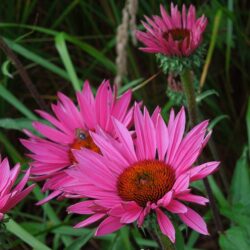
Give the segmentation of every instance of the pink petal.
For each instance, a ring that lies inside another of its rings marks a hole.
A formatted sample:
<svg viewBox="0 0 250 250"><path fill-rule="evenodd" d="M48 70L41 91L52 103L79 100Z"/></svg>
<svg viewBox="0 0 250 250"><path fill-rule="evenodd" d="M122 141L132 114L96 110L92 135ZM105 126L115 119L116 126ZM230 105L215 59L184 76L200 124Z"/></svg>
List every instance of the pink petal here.
<svg viewBox="0 0 250 250"><path fill-rule="evenodd" d="M92 138L97 146L101 149L102 152L105 156L113 161L119 165L117 166L127 166L129 165L128 161L124 158L123 154L113 145L110 142L110 141L105 140L103 137L95 133L90 133Z"/></svg>
<svg viewBox="0 0 250 250"><path fill-rule="evenodd" d="M175 197L181 200L195 203L202 205L206 205L205 204L210 201L206 198L201 196L188 193L186 194L180 194Z"/></svg>
<svg viewBox="0 0 250 250"><path fill-rule="evenodd" d="M169 136L167 127L161 115L159 113L156 125L156 141L157 145L158 153L159 160L163 160L165 159L165 155L169 144Z"/></svg>
<svg viewBox="0 0 250 250"><path fill-rule="evenodd" d="M190 181L192 182L197 180L202 179L215 171L218 167L220 163L215 161L214 162L210 162L202 164L196 167L194 167L189 171L190 177Z"/></svg>
<svg viewBox="0 0 250 250"><path fill-rule="evenodd" d="M184 191L188 188L189 184L190 178L188 174L181 174L183 175L179 176L175 182L173 188L172 186L172 191L173 189L175 193L179 193Z"/></svg>
<svg viewBox="0 0 250 250"><path fill-rule="evenodd" d="M85 227L99 220L105 216L105 214L100 213L96 213L98 214L95 214L91 216L83 221L82 221L74 226L74 228L80 228Z"/></svg>
<svg viewBox="0 0 250 250"><path fill-rule="evenodd" d="M114 118L113 123L115 127L116 132L119 138L121 143L123 144L124 148L127 152L127 154L130 158L129 159L130 163L137 161L137 158L135 153L133 140L132 140L130 132L127 129L122 123L115 119Z"/></svg>
<svg viewBox="0 0 250 250"><path fill-rule="evenodd" d="M56 142L60 144L60 143L64 144L68 144L72 142L72 138L61 132L57 130L39 122L33 122L33 124L34 128L38 130L38 132L39 132L46 137L51 140Z"/></svg>
<svg viewBox="0 0 250 250"><path fill-rule="evenodd" d="M119 218L110 216L109 217L102 221L102 222L98 227L96 231L95 236L101 236L112 233L113 232L118 230L125 225L121 223L120 222Z"/></svg>
<svg viewBox="0 0 250 250"><path fill-rule="evenodd" d="M119 99L118 98L114 104L114 106L112 112L112 116L114 117L118 120L122 122L124 121L129 105L132 97L132 92L131 90L127 90Z"/></svg>
<svg viewBox="0 0 250 250"><path fill-rule="evenodd" d="M122 216L120 222L123 223L128 224L133 222L137 220L142 212L143 210L143 208L138 205L134 202L131 202L127 204L123 204L125 211Z"/></svg>
<svg viewBox="0 0 250 250"><path fill-rule="evenodd" d="M101 128L103 128L105 131L107 127L108 127L111 113L111 109L113 108L113 97L111 87L109 81L103 81L99 88L98 89L96 95L96 99L95 104L97 121Z"/></svg>
<svg viewBox="0 0 250 250"><path fill-rule="evenodd" d="M187 225L191 228L200 233L205 235L209 235L206 224L202 217L200 215L190 208L189 207L187 213L183 214L179 214L180 219Z"/></svg>
<svg viewBox="0 0 250 250"><path fill-rule="evenodd" d="M160 205L164 207L168 206L168 205L171 201L173 196L173 192L172 190L170 191L163 196L157 203L157 205Z"/></svg>
<svg viewBox="0 0 250 250"><path fill-rule="evenodd" d="M180 202L176 200L172 200L169 205L166 206L166 209L173 213L186 213L187 211L187 207L183 204Z"/></svg>
<svg viewBox="0 0 250 250"><path fill-rule="evenodd" d="M157 220L159 224L161 230L163 234L167 236L174 244L175 241L175 231L174 227L172 223L169 219L160 209L156 209Z"/></svg>
<svg viewBox="0 0 250 250"><path fill-rule="evenodd" d="M10 199L6 205L3 209L2 212L6 212L12 208L14 207L32 191L35 186L35 184L33 184L31 185L22 191L23 192L18 193L11 198Z"/></svg>
<svg viewBox="0 0 250 250"><path fill-rule="evenodd" d="M36 203L36 205L43 205L52 199L58 196L63 192L58 190L51 193L51 194L47 196L43 199Z"/></svg>
<svg viewBox="0 0 250 250"><path fill-rule="evenodd" d="M19 191L19 192L23 189L27 182L29 178L30 174L30 167L26 172L24 176L17 186L12 190L15 191Z"/></svg>
<svg viewBox="0 0 250 250"><path fill-rule="evenodd" d="M176 118L173 123L172 127L169 132L169 143L167 155L167 163L171 164L174 158L176 152L180 144L184 133L185 127L185 112L183 107L182 107L180 112L177 114Z"/></svg>
<svg viewBox="0 0 250 250"><path fill-rule="evenodd" d="M94 204L95 203L91 200L87 200L89 201L85 201L79 202L75 204L68 207L67 210L69 213L84 214L90 214L94 213L92 209L91 208Z"/></svg>

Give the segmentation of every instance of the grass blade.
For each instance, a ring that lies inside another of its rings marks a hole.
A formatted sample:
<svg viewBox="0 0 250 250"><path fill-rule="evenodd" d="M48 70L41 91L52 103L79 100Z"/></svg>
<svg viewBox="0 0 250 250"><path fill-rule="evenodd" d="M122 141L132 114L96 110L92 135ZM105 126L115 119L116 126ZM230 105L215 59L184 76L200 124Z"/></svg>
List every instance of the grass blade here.
<svg viewBox="0 0 250 250"><path fill-rule="evenodd" d="M219 9L216 14L215 17L214 21L212 34L210 43L208 51L205 62L200 80L200 90L203 87L207 76L208 71L212 58L212 57L214 50L218 34L219 28L221 21L222 15L222 11L223 10Z"/></svg>
<svg viewBox="0 0 250 250"><path fill-rule="evenodd" d="M24 57L32 61L58 75L65 79L69 80L68 74L63 70L54 64L38 55L32 52L19 44L15 43L15 42L10 40L6 38L4 38L4 40L9 47L14 51Z"/></svg>
<svg viewBox="0 0 250 250"><path fill-rule="evenodd" d="M75 90L76 91L80 91L81 89L79 80L77 76L74 68L66 46L64 33L59 33L55 38L55 44L57 49L59 53L63 63L68 73L68 75Z"/></svg>
<svg viewBox="0 0 250 250"><path fill-rule="evenodd" d="M0 83L0 95L2 98L13 106L28 118L32 120L37 120L37 117L22 103L9 91L2 85Z"/></svg>
<svg viewBox="0 0 250 250"><path fill-rule="evenodd" d="M12 233L25 242L30 246L35 249L38 250L52 250L41 242L32 235L25 230L18 224L13 220L12 219L8 219L10 220L6 223L5 224L7 230Z"/></svg>

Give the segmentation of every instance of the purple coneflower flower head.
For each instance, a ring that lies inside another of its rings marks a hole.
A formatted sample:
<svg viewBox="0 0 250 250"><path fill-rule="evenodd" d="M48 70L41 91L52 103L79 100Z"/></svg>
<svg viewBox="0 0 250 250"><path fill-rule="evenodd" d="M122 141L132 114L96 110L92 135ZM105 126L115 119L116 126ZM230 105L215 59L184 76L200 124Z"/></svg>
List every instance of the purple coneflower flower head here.
<svg viewBox="0 0 250 250"><path fill-rule="evenodd" d="M15 184L15 183L20 171L20 164L16 164L11 170L7 157L2 161L0 155L0 221L4 218L4 214L5 214L10 210L13 208L31 192L34 187L35 184L28 186L30 187L24 188L29 178L30 173L30 169L27 170L22 180L16 185Z"/></svg>
<svg viewBox="0 0 250 250"><path fill-rule="evenodd" d="M75 168L67 171L74 181L65 185L64 189L73 194L88 198L69 207L68 211L72 213L90 215L88 218L77 224L75 228L84 227L97 221L101 221L96 231L96 237L114 232L127 224L136 222L139 227L143 226L145 220L150 214L155 213L161 231L173 242L175 241L175 230L171 220L172 214L176 214L187 225L198 232L204 234L208 234L206 224L200 215L187 205L193 203L204 205L208 202L207 198L192 193L190 184L207 176L217 169L219 162L208 162L197 166L193 166L210 137L211 133L207 133L208 121L204 121L197 125L185 135L185 113L184 108L175 116L174 110L171 111L168 126L164 121L160 113L156 111L151 118L146 108L143 114L136 104L134 112L135 131L133 135L118 119L113 119L114 127L119 140L115 140L111 137L95 133L91 133L94 142L100 150L101 154L85 149L73 152L78 163Z"/></svg>
<svg viewBox="0 0 250 250"><path fill-rule="evenodd" d="M142 23L146 30L145 32L137 31L136 35L138 39L146 46L140 50L149 53L159 53L169 57L175 56L180 57L187 57L191 55L200 45L202 41L203 33L206 27L207 23L207 19L204 15L197 19L196 16L196 11L194 6L191 4L187 12L185 4L183 4L181 13L178 9L178 6L171 3L171 11L170 16L166 11L162 5L160 6L161 16L157 16L155 15L151 18L145 17L147 22L142 22Z"/></svg>
<svg viewBox="0 0 250 250"><path fill-rule="evenodd" d="M69 176L64 173L65 169L77 163L76 159L72 153L72 150L78 150L82 148L87 148L98 153L100 152L98 147L93 141L90 132L98 132L98 129L101 129L111 136L115 137L115 130L110 117L114 117L126 126L130 126L132 120L133 108L129 109L132 93L130 89L117 99L117 89L112 90L109 81L103 81L97 90L95 98L93 94L88 81L85 81L82 92L76 93L78 105L76 106L71 99L61 93L58 93L58 103L52 105L53 116L43 111L38 111L41 117L48 121L50 125L35 121L32 126L44 137L34 135L28 131L25 131L29 138L21 140L22 144L32 152L28 156L33 160L30 164L31 168L31 173L35 180L46 180L42 191L50 190L54 191L50 195L37 204L41 204L57 196L62 195L62 192L59 190L61 185L69 180Z"/></svg>

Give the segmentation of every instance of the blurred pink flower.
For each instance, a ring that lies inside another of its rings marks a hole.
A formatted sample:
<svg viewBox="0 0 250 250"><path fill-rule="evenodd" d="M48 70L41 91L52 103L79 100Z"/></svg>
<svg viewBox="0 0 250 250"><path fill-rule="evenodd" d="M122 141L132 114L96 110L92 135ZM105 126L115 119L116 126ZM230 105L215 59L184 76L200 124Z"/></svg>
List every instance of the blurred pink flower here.
<svg viewBox="0 0 250 250"><path fill-rule="evenodd" d="M90 135L90 131L98 132L100 128L106 132L111 136L115 136L115 132L113 124L111 121L111 115L121 122L126 126L129 126L132 120L133 108L129 109L132 93L130 90L125 93L119 98L117 98L117 90L112 91L109 81L103 81L97 90L95 98L93 94L88 81L85 81L82 92L76 93L79 109L68 97L61 93L58 93L58 104L52 104L52 109L55 115L55 117L43 111L37 111L42 117L50 123L50 126L40 122L34 122L33 127L46 138L42 138L34 135L28 131L24 131L31 138L27 139L21 139L22 144L33 153L27 155L34 160L31 163L31 173L36 181L46 180L42 191L53 190L51 194L37 204L42 204L53 198L62 194L59 189L62 184L68 181L70 177L64 173L65 169L75 164L76 160L72 153L72 149L76 149L87 148L99 153L99 149L94 143Z"/></svg>
<svg viewBox="0 0 250 250"><path fill-rule="evenodd" d="M88 200L77 203L67 208L70 213L90 215L91 216L74 226L77 228L86 226L97 221L102 220L96 231L96 236L104 235L117 230L127 224L137 222L138 226L142 226L145 218L150 212L155 212L161 230L173 243L175 239L175 229L169 217L171 213L178 215L183 222L196 231L203 234L208 234L206 224L200 215L185 204L189 202L205 205L209 199L191 193L190 183L203 178L217 169L219 162L210 162L192 167L212 134L207 132L208 121L204 121L196 126L183 138L185 129L185 112L183 107L175 117L174 110L171 111L168 125L166 125L160 113L155 111L151 118L146 108L143 115L138 106L135 106L134 114L135 132L132 139L131 134L123 124L117 120L113 119L114 126L118 137L118 141L106 136L90 133L101 154L85 149L73 152L78 163L75 168L65 171L75 180L63 188L73 194L87 197Z"/></svg>
<svg viewBox="0 0 250 250"><path fill-rule="evenodd" d="M24 188L28 180L30 173L30 169L27 170L26 173L21 181L14 188L14 185L20 171L20 164L17 164L10 170L8 159L6 157L2 162L0 156L0 220L2 220L4 216L4 214L14 207L31 192L34 187L35 184L31 185L25 189Z"/></svg>
<svg viewBox="0 0 250 250"><path fill-rule="evenodd" d="M140 49L149 53L159 53L163 54L167 56L176 56L180 57L184 56L188 56L194 52L199 46L202 40L202 36L207 24L207 19L204 15L197 19L196 18L196 11L194 6L190 5L189 9L190 10L186 11L186 7L183 3L182 9L182 13L178 10L178 6L171 3L171 16L167 13L162 5L160 6L161 16L162 17L154 15L151 19L145 16L147 23L143 22L142 23L146 30L146 32L138 31L136 32L137 37L146 47Z"/></svg>

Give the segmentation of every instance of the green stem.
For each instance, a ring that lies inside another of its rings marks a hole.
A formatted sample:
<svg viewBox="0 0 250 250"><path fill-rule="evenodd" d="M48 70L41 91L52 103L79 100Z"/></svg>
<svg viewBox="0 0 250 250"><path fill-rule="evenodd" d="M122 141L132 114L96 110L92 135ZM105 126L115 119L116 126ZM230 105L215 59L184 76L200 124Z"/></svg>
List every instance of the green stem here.
<svg viewBox="0 0 250 250"><path fill-rule="evenodd" d="M180 77L181 77L182 84L186 97L187 101L187 105L189 116L191 126L193 126L198 122L197 115L197 108L195 98L195 93L193 81L192 76L192 72L193 71L185 69L187 70L184 70ZM215 202L214 196L207 178L206 177L203 181L208 197L210 202L210 206L213 214L214 222L218 233L223 232L223 228L218 209Z"/></svg>
<svg viewBox="0 0 250 250"><path fill-rule="evenodd" d="M191 126L195 125L195 124L197 121L197 111L195 97L195 93L193 84L193 80L192 71L188 70L184 70L184 71L181 75L181 80L184 92L186 96L187 102L188 114L189 112Z"/></svg>
<svg viewBox="0 0 250 250"><path fill-rule="evenodd" d="M160 231L159 229L158 236L159 238L161 243L162 249L163 250L174 250L175 248L173 244L168 237L167 237L160 232Z"/></svg>
<svg viewBox="0 0 250 250"><path fill-rule="evenodd" d="M161 231L157 225L154 229L147 227L147 231L152 239L156 241L160 247L161 250L174 250L175 248L173 244L167 236L163 235Z"/></svg>

